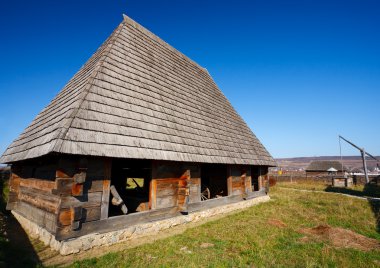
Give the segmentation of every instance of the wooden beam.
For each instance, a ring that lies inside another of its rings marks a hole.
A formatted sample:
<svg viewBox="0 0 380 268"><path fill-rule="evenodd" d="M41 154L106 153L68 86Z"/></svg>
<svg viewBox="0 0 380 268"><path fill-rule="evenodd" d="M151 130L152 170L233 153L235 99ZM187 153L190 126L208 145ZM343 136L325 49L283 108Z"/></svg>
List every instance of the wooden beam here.
<svg viewBox="0 0 380 268"><path fill-rule="evenodd" d="M216 207L241 201L243 200L242 196L238 195L231 195L233 196L228 196L211 199L195 203L190 203L188 206L188 211L191 212L207 209Z"/></svg>
<svg viewBox="0 0 380 268"><path fill-rule="evenodd" d="M112 164L112 160L108 158L107 157L104 161L104 171L103 190L101 204L101 220L106 219L108 218L109 204L110 194L111 176Z"/></svg>
<svg viewBox="0 0 380 268"><path fill-rule="evenodd" d="M13 210L16 204L17 204L19 191L20 180L21 178L13 171L17 171L17 167L14 167L12 166L9 183L9 189L8 200L6 208L8 210Z"/></svg>
<svg viewBox="0 0 380 268"><path fill-rule="evenodd" d="M73 238L85 235L96 232L97 233L103 233L123 229L135 225L159 220L181 215L182 214L178 211L178 207L169 207L171 208L166 208L147 211L112 217L102 220L87 222L82 223L81 228L76 231L72 231L70 226L62 227L57 229L56 239L60 241L66 239ZM68 223L67 219L64 223Z"/></svg>

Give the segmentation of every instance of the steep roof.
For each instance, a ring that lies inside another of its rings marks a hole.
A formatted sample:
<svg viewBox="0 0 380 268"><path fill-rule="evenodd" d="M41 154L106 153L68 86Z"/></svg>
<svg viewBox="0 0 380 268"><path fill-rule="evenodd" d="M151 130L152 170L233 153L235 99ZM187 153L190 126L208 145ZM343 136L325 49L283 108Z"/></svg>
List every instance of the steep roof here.
<svg viewBox="0 0 380 268"><path fill-rule="evenodd" d="M206 70L194 62L131 19L125 16L123 21L88 61L81 68L53 100L33 121L9 147L0 158L0 162L7 163L42 156L53 152L60 153L127 158L137 158L179 161L263 165L275 165L274 160L231 105Z"/></svg>
<svg viewBox="0 0 380 268"><path fill-rule="evenodd" d="M306 169L306 171L328 171L328 169L332 168L336 170L337 171L342 171L342 163L339 161L333 161L327 160L325 161L312 161ZM346 171L347 169L344 165L343 167L343 171Z"/></svg>

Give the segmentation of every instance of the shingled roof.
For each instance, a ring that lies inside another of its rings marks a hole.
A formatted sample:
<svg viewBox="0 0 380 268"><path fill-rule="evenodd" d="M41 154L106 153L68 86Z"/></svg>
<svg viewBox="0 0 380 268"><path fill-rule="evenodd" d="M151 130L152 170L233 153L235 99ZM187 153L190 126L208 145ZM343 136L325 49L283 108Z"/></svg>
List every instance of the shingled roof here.
<svg viewBox="0 0 380 268"><path fill-rule="evenodd" d="M51 102L8 148L0 158L0 162L7 163L38 157L54 152L68 154L181 161L198 162L263 165L275 166L274 160L231 105L206 70L125 15L124 20Z"/></svg>
<svg viewBox="0 0 380 268"><path fill-rule="evenodd" d="M331 168L333 168L337 170L338 171L342 171L342 164L340 161L326 160L324 161L312 161L306 169L306 171L326 171ZM346 171L347 169L344 165L343 167L343 171Z"/></svg>

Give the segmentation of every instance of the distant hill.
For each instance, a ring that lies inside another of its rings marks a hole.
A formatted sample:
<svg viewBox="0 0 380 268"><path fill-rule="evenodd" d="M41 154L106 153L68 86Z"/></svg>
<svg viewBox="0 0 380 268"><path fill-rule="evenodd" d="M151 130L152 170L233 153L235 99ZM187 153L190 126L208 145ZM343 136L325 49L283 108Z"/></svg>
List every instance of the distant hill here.
<svg viewBox="0 0 380 268"><path fill-rule="evenodd" d="M320 156L316 157L305 157L283 158L279 158L275 159L279 167L280 167L286 170L291 170L304 169L308 166L310 162L314 161L335 160L341 161L341 156ZM343 156L342 158L343 164L349 168L363 168L362 160L361 156ZM374 160L367 159L367 166L371 171L378 163ZM376 158L380 159L380 156L376 156Z"/></svg>

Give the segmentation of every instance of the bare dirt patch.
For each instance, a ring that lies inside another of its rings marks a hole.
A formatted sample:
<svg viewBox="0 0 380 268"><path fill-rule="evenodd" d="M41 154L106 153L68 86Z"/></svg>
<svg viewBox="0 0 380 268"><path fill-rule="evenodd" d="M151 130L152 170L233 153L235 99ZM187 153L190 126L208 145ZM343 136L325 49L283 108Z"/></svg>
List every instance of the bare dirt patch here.
<svg viewBox="0 0 380 268"><path fill-rule="evenodd" d="M210 243L205 242L207 243L202 243L200 246L200 248L207 248L214 247L214 244Z"/></svg>
<svg viewBox="0 0 380 268"><path fill-rule="evenodd" d="M330 242L333 247L340 248L353 248L364 251L376 250L380 250L380 242L375 239L369 238L347 229L336 227L332 227L328 225L319 225L312 228L304 228L299 230L300 233L308 235L300 239L300 241L305 243L310 242L323 241Z"/></svg>
<svg viewBox="0 0 380 268"><path fill-rule="evenodd" d="M287 226L287 224L286 224L280 220L276 219L270 219L267 221L269 225L275 226L281 228L283 228Z"/></svg>

